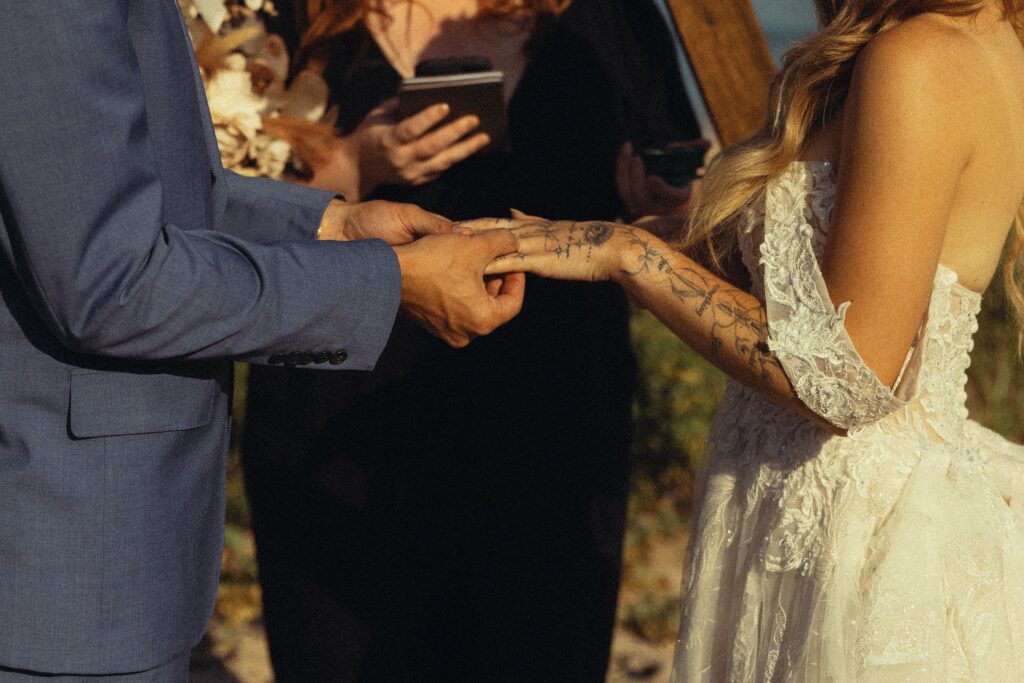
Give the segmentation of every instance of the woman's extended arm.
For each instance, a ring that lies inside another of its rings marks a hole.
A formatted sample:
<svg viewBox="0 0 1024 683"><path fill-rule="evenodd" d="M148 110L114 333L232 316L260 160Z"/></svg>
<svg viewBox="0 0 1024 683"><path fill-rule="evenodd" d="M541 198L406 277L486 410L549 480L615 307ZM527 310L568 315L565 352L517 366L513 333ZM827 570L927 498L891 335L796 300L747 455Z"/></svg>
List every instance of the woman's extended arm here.
<svg viewBox="0 0 1024 683"><path fill-rule="evenodd" d="M533 219L515 222L499 221L495 225L514 226L521 253L497 260L488 270L493 273L522 270L546 277L593 281L611 279L622 285L634 300L649 310L685 342L729 375L773 400L835 430L801 402L777 359L768 348L768 328L764 305L757 298L722 279L648 232L635 227L604 222L576 222Z"/></svg>

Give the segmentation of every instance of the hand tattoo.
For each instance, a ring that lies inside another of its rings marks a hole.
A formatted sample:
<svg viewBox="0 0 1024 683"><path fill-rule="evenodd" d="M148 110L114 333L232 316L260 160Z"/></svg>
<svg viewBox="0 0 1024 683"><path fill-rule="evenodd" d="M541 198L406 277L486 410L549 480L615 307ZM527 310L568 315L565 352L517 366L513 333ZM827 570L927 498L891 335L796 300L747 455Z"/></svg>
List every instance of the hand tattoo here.
<svg viewBox="0 0 1024 683"><path fill-rule="evenodd" d="M560 258L570 259L576 254L583 254L588 262L595 248L599 248L609 242L614 235L616 227L612 224L598 221L582 223L568 222L537 221L520 237L544 237L544 250Z"/></svg>
<svg viewBox="0 0 1024 683"><path fill-rule="evenodd" d="M602 222L592 222L587 224L584 230L584 241L593 246L600 246L610 240L614 233L614 226L608 223Z"/></svg>

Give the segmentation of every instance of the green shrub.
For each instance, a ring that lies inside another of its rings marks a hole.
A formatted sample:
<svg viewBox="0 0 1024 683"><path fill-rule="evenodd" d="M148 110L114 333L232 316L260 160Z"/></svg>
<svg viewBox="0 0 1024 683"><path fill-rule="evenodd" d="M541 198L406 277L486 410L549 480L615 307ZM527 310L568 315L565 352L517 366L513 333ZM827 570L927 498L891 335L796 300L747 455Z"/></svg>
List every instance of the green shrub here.
<svg viewBox="0 0 1024 683"><path fill-rule="evenodd" d="M637 475L656 478L670 466L681 466L692 471L701 464L709 424L724 391L725 376L687 346L647 311L637 310L632 317L631 330L639 368L639 386L634 406L635 433L632 456Z"/></svg>

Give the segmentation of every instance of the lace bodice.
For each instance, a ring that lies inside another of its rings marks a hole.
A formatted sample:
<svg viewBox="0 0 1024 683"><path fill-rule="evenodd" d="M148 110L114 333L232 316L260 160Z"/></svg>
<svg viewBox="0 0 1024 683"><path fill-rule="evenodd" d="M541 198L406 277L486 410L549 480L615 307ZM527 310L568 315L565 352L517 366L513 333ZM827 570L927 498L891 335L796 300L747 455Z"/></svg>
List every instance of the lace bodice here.
<svg viewBox="0 0 1024 683"><path fill-rule="evenodd" d="M981 296L960 285L954 271L940 265L937 269L929 309L894 390L882 385L858 354L843 325L848 302L836 308L829 297L819 266L827 239L835 190L833 167L827 162L795 162L768 187L763 200L748 210L740 239L744 260L752 278L755 294L766 300L770 331L770 347L781 361L802 400L816 412L843 428L860 428L884 418L894 422L911 422L932 437L952 441L962 430L958 424L966 419L966 374Z"/></svg>

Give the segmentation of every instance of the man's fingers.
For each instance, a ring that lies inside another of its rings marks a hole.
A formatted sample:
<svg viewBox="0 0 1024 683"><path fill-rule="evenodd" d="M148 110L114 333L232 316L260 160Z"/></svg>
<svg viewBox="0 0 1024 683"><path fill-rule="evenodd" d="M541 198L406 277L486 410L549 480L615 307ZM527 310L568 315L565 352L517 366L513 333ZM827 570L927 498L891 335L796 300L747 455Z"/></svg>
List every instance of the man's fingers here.
<svg viewBox="0 0 1024 683"><path fill-rule="evenodd" d="M521 311L525 292L525 276L521 273L514 273L506 276L501 290L497 296L492 298L494 314L498 317L495 321L498 325L504 324L516 316Z"/></svg>
<svg viewBox="0 0 1024 683"><path fill-rule="evenodd" d="M485 278L484 285L485 283L485 289L488 295L492 297L497 297L502 290L503 284L503 278L499 276L495 277Z"/></svg>
<svg viewBox="0 0 1024 683"><path fill-rule="evenodd" d="M470 232L480 232L506 229L519 230L541 224L549 224L544 219L528 215L515 209L511 209L512 218L482 218L460 221L456 224L458 228L465 228Z"/></svg>
<svg viewBox="0 0 1024 683"><path fill-rule="evenodd" d="M470 220L457 222L457 227L466 229L466 234L501 229L508 229L516 226L512 220L507 218L480 218Z"/></svg>
<svg viewBox="0 0 1024 683"><path fill-rule="evenodd" d="M460 140L471 131L479 126L480 122L478 117L470 115L462 117L451 123L447 124L436 130L425 135L414 143L413 149L417 159L426 160L430 159Z"/></svg>
<svg viewBox="0 0 1024 683"><path fill-rule="evenodd" d="M465 347L470 343L471 339L465 335L457 334L448 334L444 335L439 335L447 344L453 348L460 349Z"/></svg>
<svg viewBox="0 0 1024 683"><path fill-rule="evenodd" d="M448 104L438 104L427 108L399 122L394 129L394 134L399 144L407 144L420 137L448 115L450 108Z"/></svg>
<svg viewBox="0 0 1024 683"><path fill-rule="evenodd" d="M406 205L404 222L416 238L429 235L446 234L453 232L454 226L453 222L442 216L422 209L413 205Z"/></svg>
<svg viewBox="0 0 1024 683"><path fill-rule="evenodd" d="M499 294L522 298L525 294L526 284L526 277L524 273L518 272L510 273L499 279L502 284Z"/></svg>
<svg viewBox="0 0 1024 683"><path fill-rule="evenodd" d="M525 256L517 254L510 254L493 259L485 268L484 275L501 275L506 277L510 274L521 273L525 272L524 265Z"/></svg>

